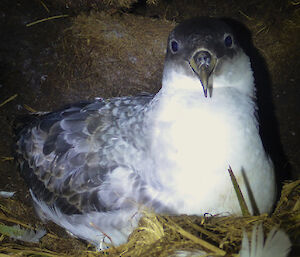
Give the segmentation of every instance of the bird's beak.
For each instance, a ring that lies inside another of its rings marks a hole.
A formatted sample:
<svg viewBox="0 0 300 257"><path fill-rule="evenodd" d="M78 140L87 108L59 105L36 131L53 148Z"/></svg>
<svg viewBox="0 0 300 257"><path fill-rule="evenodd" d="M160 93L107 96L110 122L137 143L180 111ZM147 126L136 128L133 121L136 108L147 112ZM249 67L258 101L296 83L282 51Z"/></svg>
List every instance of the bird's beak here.
<svg viewBox="0 0 300 257"><path fill-rule="evenodd" d="M196 74L200 80L201 84L202 84L205 97L207 97L207 92L208 88L211 97L211 89L209 83L209 78L211 74L214 69L216 62L216 57L207 51L202 49L203 50L198 50L194 52L194 53L189 60L189 64L192 69Z"/></svg>

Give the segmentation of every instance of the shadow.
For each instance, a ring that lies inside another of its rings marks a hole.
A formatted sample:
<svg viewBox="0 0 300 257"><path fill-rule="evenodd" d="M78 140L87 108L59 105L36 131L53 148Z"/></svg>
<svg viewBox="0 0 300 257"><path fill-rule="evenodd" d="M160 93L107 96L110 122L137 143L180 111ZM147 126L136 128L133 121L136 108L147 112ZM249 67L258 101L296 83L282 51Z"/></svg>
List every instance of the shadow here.
<svg viewBox="0 0 300 257"><path fill-rule="evenodd" d="M256 93L258 106L257 115L259 123L259 129L263 144L266 151L270 156L274 164L277 180L277 184L278 188L277 195L279 198L283 181L292 178L291 167L285 154L280 140L279 127L275 114L275 108L272 97L272 87L271 78L265 60L259 52L253 45L251 32L246 26L241 23L229 18L223 18L222 20L232 27L240 45L244 50L246 54L250 57L252 69L254 73L254 77L257 91Z"/></svg>

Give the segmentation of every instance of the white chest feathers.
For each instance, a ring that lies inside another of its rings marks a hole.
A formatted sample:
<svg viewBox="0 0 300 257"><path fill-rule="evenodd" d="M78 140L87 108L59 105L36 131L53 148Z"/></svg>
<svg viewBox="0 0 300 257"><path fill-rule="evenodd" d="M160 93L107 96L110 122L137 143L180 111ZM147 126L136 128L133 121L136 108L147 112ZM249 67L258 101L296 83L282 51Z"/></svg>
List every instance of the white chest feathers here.
<svg viewBox="0 0 300 257"><path fill-rule="evenodd" d="M167 193L161 192L162 200L169 203L180 212L191 214L198 214L207 212L216 213L224 212L241 213L227 170L230 164L234 172L251 209L250 194L257 198L255 204L261 212L268 212L272 206L275 194L273 168L271 163L265 153L261 141L254 112L254 104L251 99L240 94L233 88L219 88L215 90L212 98L205 98L201 95L191 94L182 92L168 97L165 102L163 92L156 97L161 97L158 110L154 117L151 149L155 162L155 169ZM266 190L269 190L266 202L262 202L258 196Z"/></svg>

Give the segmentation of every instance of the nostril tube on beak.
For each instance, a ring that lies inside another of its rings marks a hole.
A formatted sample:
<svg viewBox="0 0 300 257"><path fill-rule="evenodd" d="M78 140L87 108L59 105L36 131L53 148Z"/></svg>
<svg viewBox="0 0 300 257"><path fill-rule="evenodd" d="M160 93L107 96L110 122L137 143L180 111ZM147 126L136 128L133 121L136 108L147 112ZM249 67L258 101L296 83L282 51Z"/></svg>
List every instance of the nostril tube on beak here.
<svg viewBox="0 0 300 257"><path fill-rule="evenodd" d="M209 66L211 62L211 54L207 51L201 51L197 52L194 56L194 59L198 67L201 67L202 65Z"/></svg>

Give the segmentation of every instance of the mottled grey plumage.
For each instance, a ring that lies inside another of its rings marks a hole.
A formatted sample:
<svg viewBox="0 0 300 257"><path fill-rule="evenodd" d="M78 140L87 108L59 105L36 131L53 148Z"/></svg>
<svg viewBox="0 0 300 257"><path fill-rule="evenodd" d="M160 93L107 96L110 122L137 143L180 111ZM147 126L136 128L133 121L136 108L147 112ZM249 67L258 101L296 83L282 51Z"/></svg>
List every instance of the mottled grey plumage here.
<svg viewBox="0 0 300 257"><path fill-rule="evenodd" d="M98 188L105 180L105 176L117 167L121 166L135 170L141 161L147 159L147 147L149 140L144 127L139 125L144 123L144 109L153 97L152 95L142 95L135 97L125 97L106 100L98 100L79 107L73 106L61 111L50 113L40 117L40 119L24 129L18 142L18 159L21 164L21 171L26 172L24 176L33 192L38 195L40 199L52 205L57 205L63 213L70 214L94 211L109 211L123 207L117 204L119 196L111 196L109 203L97 196ZM137 186L142 184L137 173L132 179Z"/></svg>
<svg viewBox="0 0 300 257"><path fill-rule="evenodd" d="M234 172L249 208L251 212L270 212L275 199L275 177L272 163L263 148L255 115L255 93L253 77L249 59L240 47L231 29L220 20L211 18L198 18L189 20L178 25L169 36L161 90L155 96L149 95L115 98L72 106L63 110L43 115L22 130L17 141L17 157L22 173L29 185L33 199L40 216L53 221L62 226L77 236L96 244L100 242L119 244L125 242L128 236L136 226L144 208L150 208L157 212L177 214L242 214L227 170L230 164Z"/></svg>

